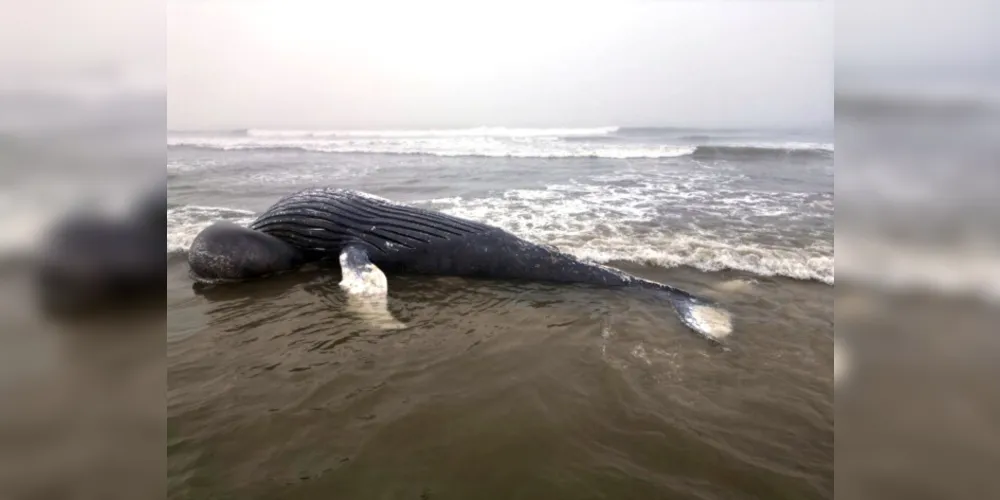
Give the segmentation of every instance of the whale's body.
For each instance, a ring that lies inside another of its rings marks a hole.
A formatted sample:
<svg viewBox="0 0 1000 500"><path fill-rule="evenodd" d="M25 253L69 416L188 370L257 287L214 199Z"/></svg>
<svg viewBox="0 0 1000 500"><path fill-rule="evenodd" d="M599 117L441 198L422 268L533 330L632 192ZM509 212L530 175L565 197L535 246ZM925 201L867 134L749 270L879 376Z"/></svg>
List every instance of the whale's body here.
<svg viewBox="0 0 1000 500"><path fill-rule="evenodd" d="M209 228L197 237L188 256L195 279L212 280L242 279L290 269L306 262L339 259L343 273L342 287L357 293L385 293L385 274L417 274L563 283L577 283L611 287L631 287L647 289L666 295L686 325L713 340L719 340L731 331L728 314L707 301L677 288L643 279L610 267L584 262L555 248L530 242L502 229L438 212L398 203L361 192L343 189L315 188L297 192L280 199L246 228L224 223Z"/></svg>

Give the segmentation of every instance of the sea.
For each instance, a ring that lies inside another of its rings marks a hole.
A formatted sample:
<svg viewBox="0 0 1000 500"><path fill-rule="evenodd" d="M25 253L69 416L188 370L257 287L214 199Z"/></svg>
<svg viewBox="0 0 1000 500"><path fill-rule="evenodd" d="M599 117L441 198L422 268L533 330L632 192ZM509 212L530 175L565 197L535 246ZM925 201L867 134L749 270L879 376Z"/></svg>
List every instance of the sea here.
<svg viewBox="0 0 1000 500"><path fill-rule="evenodd" d="M170 498L435 499L584 498L800 499L833 497L834 469L834 133L830 130L603 127L370 130L277 130L171 131L168 136L167 242L168 486ZM186 251L200 230L221 219L246 224L285 194L315 186L348 188L498 226L525 238L711 298L733 313L734 333L723 346L710 343L681 326L668 304L611 290L435 277L389 276L389 309L407 327L388 332L349 314L336 269L314 269L241 284L198 288L188 274Z"/></svg>

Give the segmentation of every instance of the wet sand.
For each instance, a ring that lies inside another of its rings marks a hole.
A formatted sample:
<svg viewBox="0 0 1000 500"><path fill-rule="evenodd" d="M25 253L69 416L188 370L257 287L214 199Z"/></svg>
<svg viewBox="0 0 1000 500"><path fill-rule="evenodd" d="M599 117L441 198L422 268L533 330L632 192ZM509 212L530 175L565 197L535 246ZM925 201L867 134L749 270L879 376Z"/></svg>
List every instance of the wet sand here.
<svg viewBox="0 0 1000 500"><path fill-rule="evenodd" d="M613 263L643 277L671 283L718 300L735 314L735 332L725 347L715 346L683 327L666 302L638 293L582 287L418 277L390 277L390 311L409 328L386 332L351 314L338 287L339 271L317 270L194 292L183 256L172 254L168 267L168 488L170 498L443 498L833 498L834 441L833 392L833 287L819 283L730 272L706 273L687 268L668 269Z"/></svg>

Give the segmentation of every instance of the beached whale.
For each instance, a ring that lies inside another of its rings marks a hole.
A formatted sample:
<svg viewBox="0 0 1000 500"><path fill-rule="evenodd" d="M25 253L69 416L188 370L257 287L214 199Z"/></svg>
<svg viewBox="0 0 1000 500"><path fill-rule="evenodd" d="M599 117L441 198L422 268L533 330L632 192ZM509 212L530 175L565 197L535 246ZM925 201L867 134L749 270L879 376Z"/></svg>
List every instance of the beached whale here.
<svg viewBox="0 0 1000 500"><path fill-rule="evenodd" d="M708 300L671 286L640 278L611 267L586 262L552 247L533 243L490 225L395 202L358 191L329 188L311 188L283 197L264 212L246 228L229 222L219 222L207 228L196 237L189 251L189 259L192 275L197 280L211 282L239 280L290 270L309 262L338 259L342 270L341 287L352 297L385 297L388 291L386 274L419 274L562 283L577 283L648 290L665 298L674 308L685 325L711 340L720 341L732 332L730 314Z"/></svg>

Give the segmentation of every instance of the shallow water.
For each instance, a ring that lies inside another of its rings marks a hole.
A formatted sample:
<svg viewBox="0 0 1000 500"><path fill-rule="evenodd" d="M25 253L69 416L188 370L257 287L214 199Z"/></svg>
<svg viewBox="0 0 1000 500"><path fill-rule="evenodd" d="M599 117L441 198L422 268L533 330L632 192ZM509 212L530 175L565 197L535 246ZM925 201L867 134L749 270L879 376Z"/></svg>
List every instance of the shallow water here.
<svg viewBox="0 0 1000 500"><path fill-rule="evenodd" d="M667 304L641 294L588 288L411 277L392 279L390 310L409 328L385 332L351 316L337 287L337 272L304 272L259 282L194 292L183 264L175 259L170 268L169 401L169 472L171 497L311 498L831 498L833 470L832 292L827 285L727 274L631 267L638 275L679 284L721 301L736 314L736 333L726 347L714 346L682 327Z"/></svg>

